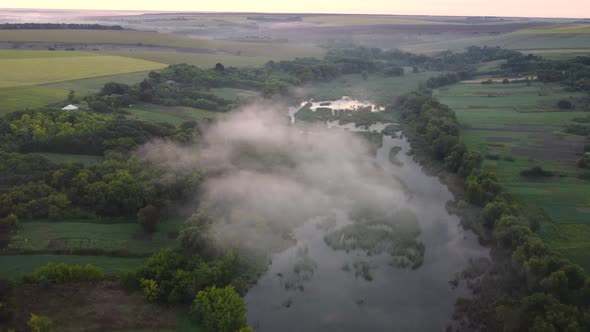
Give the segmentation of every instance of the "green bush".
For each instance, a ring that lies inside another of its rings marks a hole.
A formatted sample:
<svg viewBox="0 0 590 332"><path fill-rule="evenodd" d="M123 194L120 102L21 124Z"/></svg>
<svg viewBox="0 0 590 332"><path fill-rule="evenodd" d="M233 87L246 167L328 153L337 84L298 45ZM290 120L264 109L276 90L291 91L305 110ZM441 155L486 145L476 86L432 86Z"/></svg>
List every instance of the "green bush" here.
<svg viewBox="0 0 590 332"><path fill-rule="evenodd" d="M246 307L240 295L234 290L233 286L227 286L223 288L213 286L198 292L195 298L192 310L193 317L198 320L207 331L214 332L234 332L246 327Z"/></svg>
<svg viewBox="0 0 590 332"><path fill-rule="evenodd" d="M31 314L31 317L27 325L29 326L32 332L50 332L54 330L53 327L53 323L48 317L44 316L38 316L34 314Z"/></svg>
<svg viewBox="0 0 590 332"><path fill-rule="evenodd" d="M94 281L102 279L104 275L102 272L92 265L88 264L84 266L80 265L68 265L64 263L56 265L52 263L47 264L47 265L40 267L33 272L23 277L23 281L29 283L37 283L43 280L59 284L68 282L79 281Z"/></svg>

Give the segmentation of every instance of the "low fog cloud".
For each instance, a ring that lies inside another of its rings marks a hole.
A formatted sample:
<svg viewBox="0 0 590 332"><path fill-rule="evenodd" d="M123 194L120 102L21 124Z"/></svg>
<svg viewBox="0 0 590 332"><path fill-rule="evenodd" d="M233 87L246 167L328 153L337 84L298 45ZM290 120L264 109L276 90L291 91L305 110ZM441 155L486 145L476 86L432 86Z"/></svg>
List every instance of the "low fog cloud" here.
<svg viewBox="0 0 590 332"><path fill-rule="evenodd" d="M271 251L285 246L293 228L316 216L330 215L335 212L349 213L355 209L363 207L386 212L396 210L407 203L399 182L376 164L368 146L363 138L346 130L328 129L322 124L301 124L291 125L287 117L287 107L261 104L249 106L231 113L206 130L199 142L189 146L160 141L146 145L139 151L142 157L171 170L182 173L199 170L208 174L204 192L199 198L200 207L214 218L213 231L222 244Z"/></svg>

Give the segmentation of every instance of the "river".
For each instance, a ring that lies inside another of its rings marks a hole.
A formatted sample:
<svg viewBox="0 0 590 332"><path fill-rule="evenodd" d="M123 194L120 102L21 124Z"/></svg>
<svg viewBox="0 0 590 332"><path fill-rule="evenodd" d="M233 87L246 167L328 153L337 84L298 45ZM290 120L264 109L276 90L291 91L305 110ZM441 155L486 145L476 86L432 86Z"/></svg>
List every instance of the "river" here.
<svg viewBox="0 0 590 332"><path fill-rule="evenodd" d="M402 207L415 215L421 231L418 238L425 246L423 263L415 269L391 266L388 254L369 255L361 250L335 250L327 244L324 238L331 232L352 223L345 215L336 215L329 221L324 217L313 218L293 231L296 245L273 256L268 270L249 291L245 298L248 311L248 324L258 331L444 331L454 309L455 300L460 296L468 296L468 291L462 288L453 289L449 282L459 272L468 266L469 260L489 256L488 250L480 246L475 235L461 227L458 217L447 213L446 203L454 198L451 192L435 177L427 175L408 153L412 149L400 131L396 137L383 135L383 144L377 151L374 161L402 183L399 190L407 197L407 206ZM328 130L368 130L380 132L387 124L378 124L367 129L357 128L353 125L341 126L334 122L328 122ZM357 264L371 275L367 278L355 273ZM394 148L398 151L393 164L390 159L390 151ZM290 108L289 113L294 121L295 108Z"/></svg>

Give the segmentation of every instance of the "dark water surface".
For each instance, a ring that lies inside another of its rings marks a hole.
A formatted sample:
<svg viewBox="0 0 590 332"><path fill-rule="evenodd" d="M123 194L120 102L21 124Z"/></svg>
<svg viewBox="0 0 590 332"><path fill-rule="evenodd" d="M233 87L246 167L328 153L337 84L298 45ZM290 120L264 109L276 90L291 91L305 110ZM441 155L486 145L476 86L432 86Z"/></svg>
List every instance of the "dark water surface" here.
<svg viewBox="0 0 590 332"><path fill-rule="evenodd" d="M297 245L273 256L268 270L250 290L245 299L248 311L248 324L258 331L444 331L451 317L456 297L467 294L465 289L452 289L449 281L467 266L469 259L488 255L488 250L479 245L474 234L461 228L457 217L449 214L444 205L454 197L438 178L426 175L420 166L407 155L410 147L406 139L383 136L383 146L377 151L376 162L401 183L399 189L407 198L407 204L401 208L414 212L422 231L418 239L425 244L424 262L418 269L392 267L391 258L386 255L368 256L362 251L335 251L324 242L324 235L351 222L344 213L332 212L332 218L319 217L312 219L294 231ZM355 274L354 263L369 266L370 275L368 279ZM389 154L393 147L401 147L395 164L390 163ZM384 125L377 125L370 129L381 131Z"/></svg>

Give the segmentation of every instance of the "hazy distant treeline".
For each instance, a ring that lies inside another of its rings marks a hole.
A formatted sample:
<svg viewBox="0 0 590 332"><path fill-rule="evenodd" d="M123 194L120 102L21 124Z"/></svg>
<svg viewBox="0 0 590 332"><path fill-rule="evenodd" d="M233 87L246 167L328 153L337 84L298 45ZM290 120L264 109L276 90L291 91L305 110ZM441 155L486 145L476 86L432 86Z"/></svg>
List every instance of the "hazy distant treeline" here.
<svg viewBox="0 0 590 332"><path fill-rule="evenodd" d="M54 23L18 23L14 24L7 23L3 24L0 24L0 30L19 30L42 29L60 29L83 30L126 30L122 26L116 25L112 25L88 24L70 24L60 23L62 24Z"/></svg>

